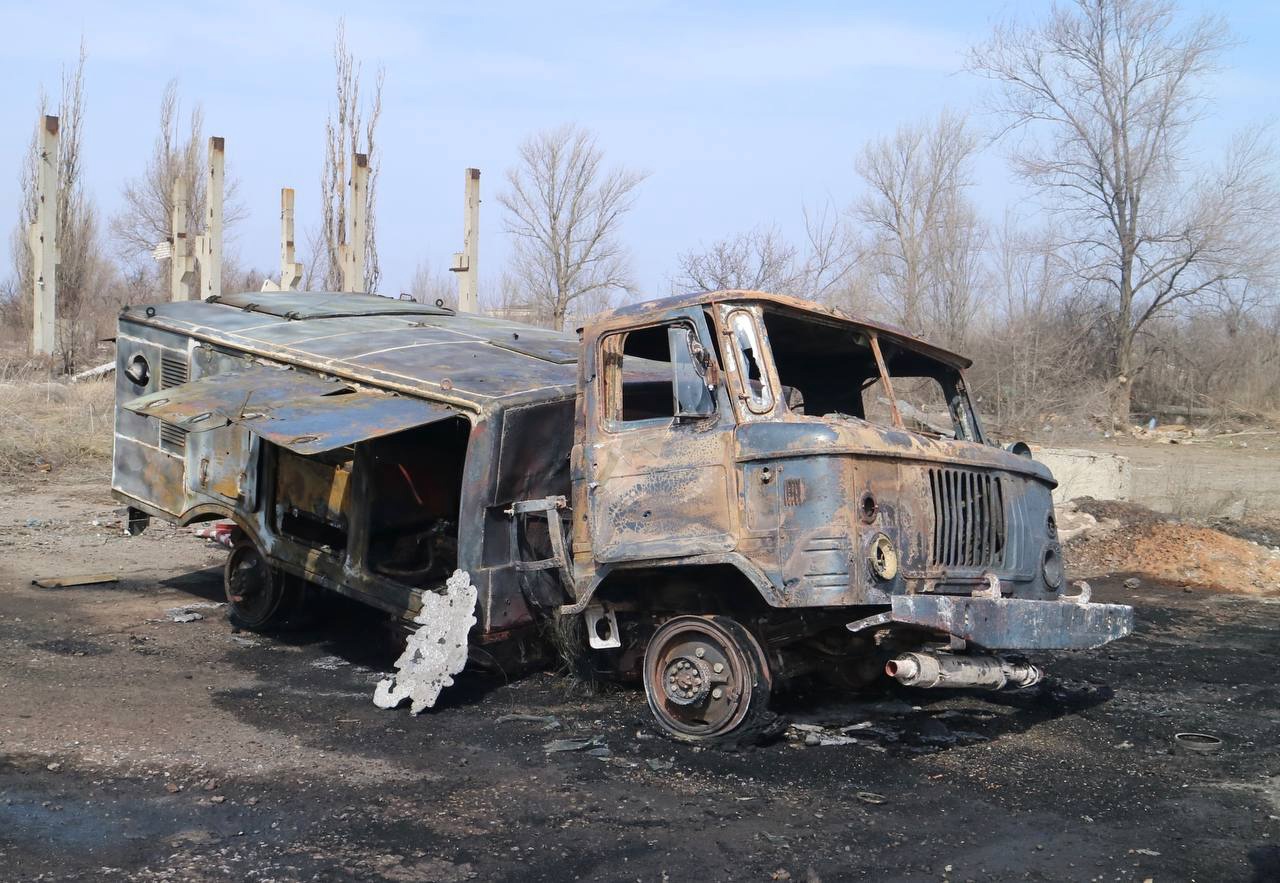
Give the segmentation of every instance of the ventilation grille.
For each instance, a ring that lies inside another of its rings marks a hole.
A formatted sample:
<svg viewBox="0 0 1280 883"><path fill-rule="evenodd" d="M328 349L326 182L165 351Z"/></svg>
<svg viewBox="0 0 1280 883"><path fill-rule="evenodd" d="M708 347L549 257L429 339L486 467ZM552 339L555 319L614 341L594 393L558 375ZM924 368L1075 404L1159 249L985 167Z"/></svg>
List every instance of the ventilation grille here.
<svg viewBox="0 0 1280 883"><path fill-rule="evenodd" d="M789 478L784 481L783 490L783 502L786 507L796 507L803 503L805 496L805 487L802 480L794 478Z"/></svg>
<svg viewBox="0 0 1280 883"><path fill-rule="evenodd" d="M160 447L164 450L181 456L185 453L187 430L166 423L160 422Z"/></svg>
<svg viewBox="0 0 1280 883"><path fill-rule="evenodd" d="M162 354L161 359L161 366L160 389L166 389L185 384L189 379L189 371L186 356L177 356Z"/></svg>
<svg viewBox="0 0 1280 883"><path fill-rule="evenodd" d="M953 469L929 469L928 473L934 512L934 526L931 550L932 564L944 567L971 568L995 568L1003 565L1006 540L1006 524L1003 487L1000 477L981 472Z"/></svg>

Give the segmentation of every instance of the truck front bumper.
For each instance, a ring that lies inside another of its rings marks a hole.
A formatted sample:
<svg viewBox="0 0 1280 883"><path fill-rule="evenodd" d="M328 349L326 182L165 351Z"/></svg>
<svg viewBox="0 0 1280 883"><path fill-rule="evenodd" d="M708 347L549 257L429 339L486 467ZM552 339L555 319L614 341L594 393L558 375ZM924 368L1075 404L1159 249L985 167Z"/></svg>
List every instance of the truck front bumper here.
<svg viewBox="0 0 1280 883"><path fill-rule="evenodd" d="M1045 601L1009 598L991 598L919 594L892 596L890 611L847 625L851 631L897 623L925 628L949 634L981 647L994 650L1079 649L1095 648L1132 633L1134 623L1133 608L1127 605L1084 603L1070 599Z"/></svg>

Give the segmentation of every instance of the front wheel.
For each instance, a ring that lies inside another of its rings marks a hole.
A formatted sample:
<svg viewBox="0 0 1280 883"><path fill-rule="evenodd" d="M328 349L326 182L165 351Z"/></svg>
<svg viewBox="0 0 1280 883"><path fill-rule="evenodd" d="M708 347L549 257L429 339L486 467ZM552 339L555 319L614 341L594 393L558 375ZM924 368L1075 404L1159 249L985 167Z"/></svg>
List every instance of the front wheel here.
<svg viewBox="0 0 1280 883"><path fill-rule="evenodd" d="M733 745L755 743L771 734L779 720L768 709L772 682L766 656L754 636L735 620L722 616L683 616L668 620L653 635L644 654L643 678L649 706L660 727L677 740L693 742L716 742Z"/></svg>

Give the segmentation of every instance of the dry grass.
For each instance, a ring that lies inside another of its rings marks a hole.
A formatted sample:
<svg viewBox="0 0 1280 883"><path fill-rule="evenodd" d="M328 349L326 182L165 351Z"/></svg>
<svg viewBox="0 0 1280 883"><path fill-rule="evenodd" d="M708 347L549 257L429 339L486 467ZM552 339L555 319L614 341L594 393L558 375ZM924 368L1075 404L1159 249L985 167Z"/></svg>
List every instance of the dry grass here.
<svg viewBox="0 0 1280 883"><path fill-rule="evenodd" d="M46 472L72 465L82 465L109 461L112 449L114 383L112 379L92 381L77 384L38 382L0 377L0 476L10 477L37 472Z"/></svg>

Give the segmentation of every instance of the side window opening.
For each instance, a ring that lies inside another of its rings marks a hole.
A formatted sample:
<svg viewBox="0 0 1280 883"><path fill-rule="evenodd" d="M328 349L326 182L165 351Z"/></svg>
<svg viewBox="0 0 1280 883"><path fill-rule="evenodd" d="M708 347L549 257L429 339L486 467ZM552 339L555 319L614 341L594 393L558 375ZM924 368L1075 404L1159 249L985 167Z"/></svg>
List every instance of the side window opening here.
<svg viewBox="0 0 1280 883"><path fill-rule="evenodd" d="M773 406L773 395L762 367L763 354L759 336L753 316L744 310L738 310L730 314L728 324L735 357L739 366L739 378L750 410L760 413L770 410Z"/></svg>
<svg viewBox="0 0 1280 883"><path fill-rule="evenodd" d="M606 417L609 422L622 425L661 423L685 417L704 417L715 413L715 398L706 381L708 358L691 326L685 323L675 323L613 334L600 343L604 359L604 397Z"/></svg>

